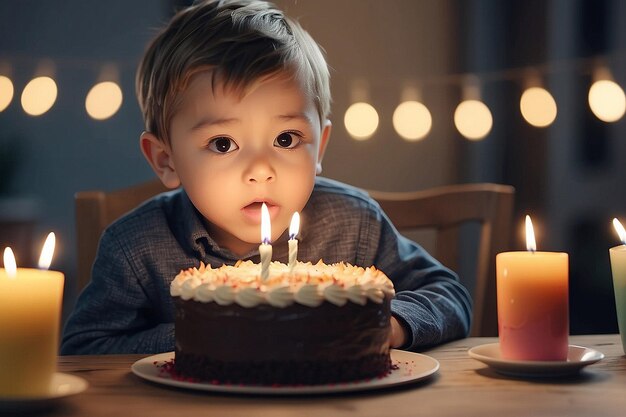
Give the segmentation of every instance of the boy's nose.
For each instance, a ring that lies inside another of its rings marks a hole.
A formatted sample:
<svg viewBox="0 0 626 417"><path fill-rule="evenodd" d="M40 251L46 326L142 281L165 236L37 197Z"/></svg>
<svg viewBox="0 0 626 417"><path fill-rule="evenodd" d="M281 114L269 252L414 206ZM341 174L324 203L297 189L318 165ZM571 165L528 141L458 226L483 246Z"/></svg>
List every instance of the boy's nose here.
<svg viewBox="0 0 626 417"><path fill-rule="evenodd" d="M274 182L276 175L274 169L266 158L259 158L252 162L248 169L245 173L245 181L248 183L257 183Z"/></svg>

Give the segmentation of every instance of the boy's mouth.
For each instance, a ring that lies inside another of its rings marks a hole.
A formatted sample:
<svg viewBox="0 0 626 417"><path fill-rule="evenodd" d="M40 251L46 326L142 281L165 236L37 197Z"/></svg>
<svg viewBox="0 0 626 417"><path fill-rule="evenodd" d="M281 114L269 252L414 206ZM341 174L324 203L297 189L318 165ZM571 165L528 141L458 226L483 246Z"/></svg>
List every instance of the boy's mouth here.
<svg viewBox="0 0 626 417"><path fill-rule="evenodd" d="M261 224L261 208L263 203L266 204L271 218L275 218L275 217L279 210L279 206L274 203L270 201L255 201L241 208L244 215L252 220L256 223Z"/></svg>

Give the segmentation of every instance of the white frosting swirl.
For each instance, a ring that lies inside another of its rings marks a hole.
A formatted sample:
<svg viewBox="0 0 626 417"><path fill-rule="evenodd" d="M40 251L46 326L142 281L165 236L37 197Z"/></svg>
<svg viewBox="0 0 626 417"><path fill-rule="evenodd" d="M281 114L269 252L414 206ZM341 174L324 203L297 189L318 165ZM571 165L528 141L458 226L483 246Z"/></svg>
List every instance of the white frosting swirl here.
<svg viewBox="0 0 626 417"><path fill-rule="evenodd" d="M289 285L280 285L273 288L266 293L266 300L271 306L283 308L286 307L294 302L294 295Z"/></svg>
<svg viewBox="0 0 626 417"><path fill-rule="evenodd" d="M181 292L181 299L188 300L193 298L195 294L195 289L202 283L197 277L192 277L183 282L180 290Z"/></svg>
<svg viewBox="0 0 626 417"><path fill-rule="evenodd" d="M196 288L196 292L194 300L199 301L204 303L214 301L214 296L213 296L215 288L214 286L210 284L205 283L200 285Z"/></svg>
<svg viewBox="0 0 626 417"><path fill-rule="evenodd" d="M303 305L311 307L316 307L320 305L325 299L318 293L318 284L303 284L295 293L294 297L295 301Z"/></svg>
<svg viewBox="0 0 626 417"><path fill-rule="evenodd" d="M270 277L265 280L261 280L259 264L239 261L235 266L225 266L214 268L201 264L199 268L191 268L180 272L170 284L170 294L174 297L180 297L184 300L192 299L199 302L214 302L220 305L228 305L234 303L249 308L263 303L282 308L295 302L306 306L315 307L326 301L338 306L342 306L349 302L361 305L371 302L381 304L386 297L392 297L395 293L392 283L383 272L373 267L363 268L343 263L327 265L320 262L316 264L297 262L292 274L287 265L273 261L270 266Z"/></svg>
<svg viewBox="0 0 626 417"><path fill-rule="evenodd" d="M228 285L221 285L216 287L213 293L213 297L215 302L220 305L228 305L232 303L235 299L235 292L232 286Z"/></svg>
<svg viewBox="0 0 626 417"><path fill-rule="evenodd" d="M179 274L172 282L170 285L170 295L174 297L179 296L181 295L181 291L182 283L186 278L183 276ZM182 270L181 273L182 275Z"/></svg>
<svg viewBox="0 0 626 417"><path fill-rule="evenodd" d="M383 302L385 296L385 292L382 289L371 286L369 286L365 291L365 297L374 302L379 304Z"/></svg>
<svg viewBox="0 0 626 417"><path fill-rule="evenodd" d="M331 283L324 288L323 291L324 298L331 303L341 307L346 304L348 300L347 297L346 290L340 285L333 283ZM379 303L383 301L381 300Z"/></svg>
<svg viewBox="0 0 626 417"><path fill-rule="evenodd" d="M263 302L264 297L263 296L258 288L251 287L249 288L244 288L238 291L235 296L235 302L236 302L243 307L253 307Z"/></svg>
<svg viewBox="0 0 626 417"><path fill-rule="evenodd" d="M356 304L363 305L367 302L367 298L365 292L363 288L360 284L356 284L347 289L347 294L348 300Z"/></svg>

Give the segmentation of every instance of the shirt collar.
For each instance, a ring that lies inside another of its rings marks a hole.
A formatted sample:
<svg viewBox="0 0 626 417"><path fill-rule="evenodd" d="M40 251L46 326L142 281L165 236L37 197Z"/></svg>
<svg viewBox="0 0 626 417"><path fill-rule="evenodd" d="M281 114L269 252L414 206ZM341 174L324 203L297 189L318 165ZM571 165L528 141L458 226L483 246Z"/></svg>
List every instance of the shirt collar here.
<svg viewBox="0 0 626 417"><path fill-rule="evenodd" d="M183 210L180 211L184 214L182 220L182 234L181 238L191 250L195 252L201 261L208 262L209 254L214 254L220 257L235 260L239 258L228 250L220 247L209 234L203 222L203 217L193 204L184 190L182 190L182 200Z"/></svg>

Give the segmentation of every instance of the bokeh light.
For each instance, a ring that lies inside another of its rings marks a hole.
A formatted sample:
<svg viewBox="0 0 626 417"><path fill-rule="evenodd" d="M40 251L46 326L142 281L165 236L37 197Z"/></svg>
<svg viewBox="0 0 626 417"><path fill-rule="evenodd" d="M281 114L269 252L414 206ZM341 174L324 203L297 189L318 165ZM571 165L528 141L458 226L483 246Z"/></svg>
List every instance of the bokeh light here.
<svg viewBox="0 0 626 417"><path fill-rule="evenodd" d="M626 99L623 89L616 83L609 80L600 80L593 83L589 91L588 98L589 106L596 117L605 122L614 122L622 118L626 109Z"/></svg>
<svg viewBox="0 0 626 417"><path fill-rule="evenodd" d="M551 125L557 117L557 106L555 101L551 94L546 89L538 87L531 87L524 91L520 100L520 110L525 120L530 124L536 127L545 127Z"/></svg>
<svg viewBox="0 0 626 417"><path fill-rule="evenodd" d="M483 102L476 100L467 100L460 103L457 107L454 114L454 123L460 133L469 140L479 140L484 138L490 131L493 124L493 119L490 110Z"/></svg>
<svg viewBox="0 0 626 417"><path fill-rule="evenodd" d="M344 124L349 134L355 139L360 140L364 140L368 139L373 135L377 128L379 123L379 117L377 112L374 107L367 103L363 102L359 102L351 105L347 110L344 117Z"/></svg>
<svg viewBox="0 0 626 417"><path fill-rule="evenodd" d="M99 83L92 87L86 97L85 104L86 110L90 117L97 120L103 120L112 117L120 108L123 100L123 96L121 88L116 83L109 81Z"/></svg>
<svg viewBox="0 0 626 417"><path fill-rule="evenodd" d="M11 79L5 76L0 76L0 112L4 111L8 107L11 102L13 98L14 92L14 87Z"/></svg>
<svg viewBox="0 0 626 417"><path fill-rule="evenodd" d="M416 101L405 101L396 108L393 114L393 125L397 133L403 138L409 141L417 141L422 139L430 132L432 125L432 120L431 113L425 105Z"/></svg>
<svg viewBox="0 0 626 417"><path fill-rule="evenodd" d="M26 113L32 116L38 116L47 112L55 103L57 96L57 86L55 82L52 78L45 76L41 76L33 79L27 84L22 93L21 98L21 103L23 108Z"/></svg>

